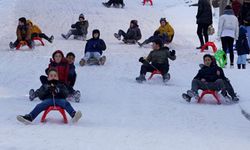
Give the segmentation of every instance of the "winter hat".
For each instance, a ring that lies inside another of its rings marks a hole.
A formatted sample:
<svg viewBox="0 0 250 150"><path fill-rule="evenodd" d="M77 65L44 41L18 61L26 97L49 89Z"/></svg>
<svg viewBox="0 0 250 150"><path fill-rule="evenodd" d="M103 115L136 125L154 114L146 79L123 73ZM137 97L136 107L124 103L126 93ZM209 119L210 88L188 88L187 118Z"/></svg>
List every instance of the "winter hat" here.
<svg viewBox="0 0 250 150"><path fill-rule="evenodd" d="M246 36L247 31L244 27L240 27L239 32L239 36Z"/></svg>
<svg viewBox="0 0 250 150"><path fill-rule="evenodd" d="M81 17L84 21L85 18L83 14L80 14L79 16L79 20Z"/></svg>
<svg viewBox="0 0 250 150"><path fill-rule="evenodd" d="M64 59L64 55L62 51L60 50L56 50L52 55L53 60L55 55L55 54L60 53Z"/></svg>
<svg viewBox="0 0 250 150"><path fill-rule="evenodd" d="M225 8L225 10L229 10L233 8L229 5L228 4Z"/></svg>
<svg viewBox="0 0 250 150"><path fill-rule="evenodd" d="M138 24L137 20L131 20L131 22L130 23L134 24L136 27Z"/></svg>
<svg viewBox="0 0 250 150"><path fill-rule="evenodd" d="M161 39L159 38L158 38L153 41L153 42L161 47L163 46L163 43Z"/></svg>
<svg viewBox="0 0 250 150"><path fill-rule="evenodd" d="M21 17L20 19L19 17L19 21L25 24L26 24L26 18L25 17Z"/></svg>
<svg viewBox="0 0 250 150"><path fill-rule="evenodd" d="M166 24L166 21L167 23L166 18L161 18L160 20L160 24L163 20Z"/></svg>
<svg viewBox="0 0 250 150"><path fill-rule="evenodd" d="M100 36L100 31L98 29L94 29L92 32L92 36L94 37L94 34L98 33L99 37L98 35L98 39Z"/></svg>

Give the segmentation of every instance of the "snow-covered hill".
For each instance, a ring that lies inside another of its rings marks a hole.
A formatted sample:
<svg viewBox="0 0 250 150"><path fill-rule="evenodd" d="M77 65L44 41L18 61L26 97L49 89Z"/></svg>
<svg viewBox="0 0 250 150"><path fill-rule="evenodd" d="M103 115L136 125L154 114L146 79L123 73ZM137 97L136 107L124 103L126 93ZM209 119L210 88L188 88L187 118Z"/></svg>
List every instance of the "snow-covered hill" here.
<svg viewBox="0 0 250 150"><path fill-rule="evenodd" d="M230 69L226 68L224 71L231 81L240 97L240 103L231 105L215 105L212 100L209 104L186 103L181 97L181 93L189 89L192 79L199 69L198 64L202 62L202 54L194 48L198 45L195 20L196 7L188 7L184 0L154 0L154 6L141 6L141 0L126 0L126 5L124 9L106 8L101 5L102 0L11 0L0 0L0 61L0 144L0 150L43 150L47 149L74 150L119 150L179 150L183 149L190 150L208 150L215 149L219 150L250 149L250 123L240 113L239 104L250 113L250 104L249 100L250 94L247 89L250 84L249 75L249 67L245 70ZM72 51L77 55L76 62L78 76L76 86L82 93L81 103L72 103L73 107L83 112L83 118L76 124L62 124L58 112L50 112L47 124L40 123L40 116L35 120L33 125L26 126L16 121L16 115L28 113L40 100L30 102L27 95L30 88L38 88L40 84L39 77L47 66L52 53L58 49L66 53ZM170 69L171 79L166 87L162 82L161 77L157 76L144 84L135 83L135 77L139 75L140 64L137 59L150 53L150 45L140 49L137 45L125 45L113 38L113 33L121 29L127 30L130 20L137 19L143 35L142 39L149 37L159 25L160 17L165 17L175 29L176 34L173 43L169 46L177 51L177 60L171 63ZM85 42L72 40L63 40L59 34L67 32L71 24L77 20L81 12L90 23L89 38L93 29L100 29L102 38L106 41L108 48L104 53L107 57L107 63L103 66L93 66L79 67L78 63L82 56ZM18 18L23 16L30 19L35 23L39 25L44 32L49 35L53 34L55 39L53 44L48 43L43 47L37 47L33 50L9 51L8 43L15 40L15 32ZM217 39L214 35L211 40ZM214 22L218 22L216 16Z"/></svg>

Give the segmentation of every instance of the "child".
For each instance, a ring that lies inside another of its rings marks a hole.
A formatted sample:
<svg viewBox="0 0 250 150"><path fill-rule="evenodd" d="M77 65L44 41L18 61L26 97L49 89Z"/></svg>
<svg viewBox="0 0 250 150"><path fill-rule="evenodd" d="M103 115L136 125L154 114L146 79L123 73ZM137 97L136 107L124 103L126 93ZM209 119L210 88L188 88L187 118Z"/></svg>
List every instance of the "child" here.
<svg viewBox="0 0 250 150"><path fill-rule="evenodd" d="M75 69L74 60L75 62L75 54L71 52L69 52L66 56L66 58L69 64L69 72L68 76L69 86L68 84L69 95L67 99L70 100L74 99L76 102L80 102L80 91L78 90L74 90L74 88L72 87L74 87L77 75Z"/></svg>
<svg viewBox="0 0 250 150"><path fill-rule="evenodd" d="M68 78L69 70L69 66L68 62L65 58L63 52L59 50L56 50L52 55L52 60L51 58L50 63L48 67L45 71L46 74L48 74L48 70L51 68L55 68L57 70L59 79L58 80L66 85L69 85ZM29 97L31 101L38 97L39 90L34 91L34 89L31 89L29 93L30 96ZM47 77L43 75L41 77L40 75L40 80L43 85L47 83L48 81ZM42 98L41 100L43 100Z"/></svg>
<svg viewBox="0 0 250 150"><path fill-rule="evenodd" d="M19 17L19 21L16 32L17 38L17 39L14 43L12 42L9 43L9 47L12 49L13 49L18 46L21 41L25 41L29 47L29 48L33 49L34 48L34 44L31 39L31 30L29 26L27 24L26 19L25 17L21 17L20 19Z"/></svg>
<svg viewBox="0 0 250 150"><path fill-rule="evenodd" d="M71 35L74 35L74 39L84 40L85 42L86 38L88 31L87 32L89 25L89 24L87 20L85 20L85 18L83 14L80 14L79 17L79 21L74 24L71 25L72 30L71 28L65 36L65 34L61 34L63 38L67 40Z"/></svg>
<svg viewBox="0 0 250 150"><path fill-rule="evenodd" d="M173 27L169 24L170 23L166 21L166 18L161 18L160 21L160 27L156 30L160 32L160 36L163 37L164 41L164 45L166 43L168 43L172 42L174 35L174 31Z"/></svg>
<svg viewBox="0 0 250 150"><path fill-rule="evenodd" d="M25 124L31 124L31 123L40 113L48 108L48 107L53 106L59 106L67 111L68 113L72 118L72 122L77 122L81 117L82 116L81 111L75 111L68 101L65 100L68 94L68 91L64 84L60 83L59 81L59 77L56 69L49 69L48 72L48 82L40 87L39 91L40 89L39 95L38 93L39 98L44 99L44 101L37 105L30 113L25 115L26 116L20 116L22 115L17 116L17 120Z"/></svg>
<svg viewBox="0 0 250 150"><path fill-rule="evenodd" d="M52 43L54 38L53 34L50 38L44 33L42 33L41 29L36 25L33 24L31 20L27 20L27 24L28 24L31 30L31 39L35 38L33 37L38 37L43 38L50 42L51 43Z"/></svg>
<svg viewBox="0 0 250 150"><path fill-rule="evenodd" d="M114 33L115 38L118 38L116 39L121 40L121 36L123 36L124 39L123 40L124 44L125 43L135 44L138 40L140 40L142 35L141 34L141 33L137 20L131 20L129 29L128 29L126 33L122 30L119 30L118 33Z"/></svg>
<svg viewBox="0 0 250 150"><path fill-rule="evenodd" d="M80 64L81 66L86 65L84 64L90 60L90 58L95 58L97 60L99 65L104 65L106 58L107 57L103 56L101 58L102 52L102 51L106 50L106 46L105 42L101 39L100 38L100 31L98 29L94 29L92 33L92 38L87 41L85 48L85 56L81 59Z"/></svg>
<svg viewBox="0 0 250 150"><path fill-rule="evenodd" d="M167 47L163 47L163 44L161 39L156 39L153 43L152 47L153 49L149 54L145 60L142 56L138 61L144 64L141 66L140 76L136 78L136 81L140 83L141 83L146 80L145 76L147 72L154 72L152 71L157 70L161 71L163 78L163 82L167 82L170 78L170 74L168 73L169 69L169 65L168 58L172 59L170 60L174 60L176 59L175 50L169 51L169 48Z"/></svg>
<svg viewBox="0 0 250 150"><path fill-rule="evenodd" d="M238 56L237 65L239 70L240 70L242 65L242 69L246 69L246 66L247 54L249 54L249 48L248 41L246 35L247 32L245 28L244 27L240 27L239 32L239 36L237 41L236 42L236 48Z"/></svg>

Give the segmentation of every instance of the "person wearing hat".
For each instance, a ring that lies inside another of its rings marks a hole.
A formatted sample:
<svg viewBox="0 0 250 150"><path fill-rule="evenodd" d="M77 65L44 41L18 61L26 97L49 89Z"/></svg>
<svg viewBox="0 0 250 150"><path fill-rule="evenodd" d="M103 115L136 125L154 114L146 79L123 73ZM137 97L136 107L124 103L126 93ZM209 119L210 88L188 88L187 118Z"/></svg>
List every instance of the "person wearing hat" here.
<svg viewBox="0 0 250 150"><path fill-rule="evenodd" d="M170 78L170 74L168 73L169 69L169 63L168 59L174 60L176 59L175 50L170 51L168 47L163 47L163 44L161 39L157 39L153 41L152 48L153 49L146 58L140 57L139 60L142 64L140 72L140 74L136 79L137 82L141 83L146 80L145 76L147 72L152 72L156 70L157 70L161 71L164 83L165 82L167 82Z"/></svg>
<svg viewBox="0 0 250 150"><path fill-rule="evenodd" d="M89 24L87 20L85 20L85 18L83 14L80 14L79 17L79 21L74 24L71 25L72 30L71 28L65 36L65 34L61 34L63 38L67 39L66 40L72 35L74 35L74 39L85 40L86 40L87 35L88 31L87 32L89 25Z"/></svg>
<svg viewBox="0 0 250 150"><path fill-rule="evenodd" d="M164 43L168 43L172 42L174 35L174 31L173 27L169 24L170 23L166 21L166 18L161 18L160 21L160 27L155 31L159 31L160 32L160 36L164 38L163 39Z"/></svg>
<svg viewBox="0 0 250 150"><path fill-rule="evenodd" d="M106 58L105 56L102 56L103 51L106 50L106 45L104 41L105 40L100 39L100 31L98 29L94 29L92 33L92 38L88 40L85 47L84 56L79 63L82 67L83 66L91 59L89 58L94 58L99 61L98 62L99 65L104 65Z"/></svg>
<svg viewBox="0 0 250 150"><path fill-rule="evenodd" d="M51 43L53 42L54 36L53 35L49 38L46 34L41 31L41 30L37 25L33 24L34 23L30 20L27 20L27 24L28 24L31 30L31 39L33 39L35 37L39 37L45 39Z"/></svg>
<svg viewBox="0 0 250 150"><path fill-rule="evenodd" d="M34 48L34 44L31 39L31 31L30 27L27 24L26 18L24 17L20 17L18 21L19 21L18 24L16 31L17 39L14 43L12 42L9 43L9 47L12 49L18 46L21 41L25 41L29 47L29 48L33 49Z"/></svg>
<svg viewBox="0 0 250 150"><path fill-rule="evenodd" d="M117 32L119 33L114 33L115 38L118 38L116 39L121 40L121 35L123 38L123 42L126 43L134 44L137 43L138 40L140 40L142 35L141 34L141 33L137 20L131 20L129 29L128 29L126 33L122 30L121 29Z"/></svg>
<svg viewBox="0 0 250 150"><path fill-rule="evenodd" d="M234 14L231 6L229 5L227 5L224 10L224 14L220 16L219 20L218 31L218 37L221 39L222 47L225 53L227 53L228 50L230 54L230 67L233 67L234 65L234 56L233 47L234 41L238 39L239 33L239 25L237 17Z"/></svg>
<svg viewBox="0 0 250 150"><path fill-rule="evenodd" d="M119 8L120 4L122 9L123 7L124 9L125 4L124 4L123 0L109 0L108 2L104 2L102 3L104 6L109 8L110 6L111 8L111 4L112 5L117 8Z"/></svg>

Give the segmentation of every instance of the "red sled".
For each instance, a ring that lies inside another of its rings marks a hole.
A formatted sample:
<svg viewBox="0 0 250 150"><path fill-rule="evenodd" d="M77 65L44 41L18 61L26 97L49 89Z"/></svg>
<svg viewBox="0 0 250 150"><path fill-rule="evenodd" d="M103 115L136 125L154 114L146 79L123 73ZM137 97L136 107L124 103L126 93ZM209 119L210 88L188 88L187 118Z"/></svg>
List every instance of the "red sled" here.
<svg viewBox="0 0 250 150"><path fill-rule="evenodd" d="M68 123L67 117L64 109L58 106L51 106L49 107L45 110L43 115L41 119L41 122L45 122L47 114L52 110L59 111L61 114L63 118L64 123Z"/></svg>
<svg viewBox="0 0 250 150"><path fill-rule="evenodd" d="M145 5L147 1L148 2L149 2L151 6L153 5L153 1L151 0L143 0L143 5Z"/></svg>

